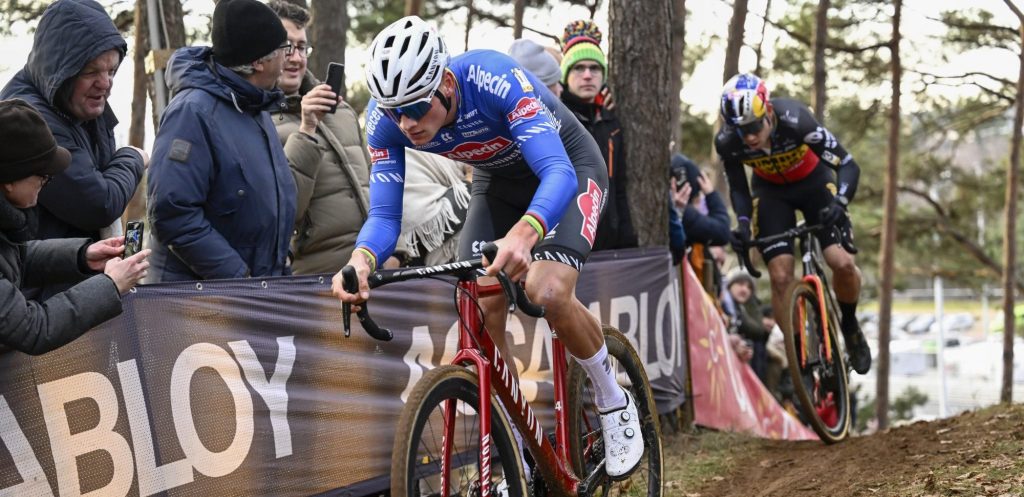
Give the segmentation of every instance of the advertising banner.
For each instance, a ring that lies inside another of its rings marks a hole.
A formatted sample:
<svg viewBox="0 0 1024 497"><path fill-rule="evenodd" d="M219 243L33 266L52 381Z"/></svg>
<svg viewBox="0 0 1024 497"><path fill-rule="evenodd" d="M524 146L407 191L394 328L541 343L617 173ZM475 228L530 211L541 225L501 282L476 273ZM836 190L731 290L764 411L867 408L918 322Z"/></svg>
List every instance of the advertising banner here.
<svg viewBox="0 0 1024 497"><path fill-rule="evenodd" d="M726 431L746 432L765 438L799 440L817 440L817 435L780 406L749 366L739 360L729 344L725 324L710 296L703 290L695 274L687 265L685 270L687 329L691 367L695 422L700 425Z"/></svg>
<svg viewBox="0 0 1024 497"><path fill-rule="evenodd" d="M353 322L353 336L343 337L339 302L330 293L330 275L166 284L140 287L125 297L125 313L59 350L37 357L10 351L0 352L4 373L0 378L0 496L236 496L365 495L387 489L395 425L406 397L425 371L453 358L458 341L451 281L427 280L401 283L374 290L369 308L375 320L396 333L393 342L374 342ZM687 368L678 279L665 249L636 249L592 256L581 276L577 295L601 321L622 330L637 349L655 390L659 411L668 412L683 403ZM515 315L509 318L508 331L523 390L547 430L551 430L551 333L546 323Z"/></svg>

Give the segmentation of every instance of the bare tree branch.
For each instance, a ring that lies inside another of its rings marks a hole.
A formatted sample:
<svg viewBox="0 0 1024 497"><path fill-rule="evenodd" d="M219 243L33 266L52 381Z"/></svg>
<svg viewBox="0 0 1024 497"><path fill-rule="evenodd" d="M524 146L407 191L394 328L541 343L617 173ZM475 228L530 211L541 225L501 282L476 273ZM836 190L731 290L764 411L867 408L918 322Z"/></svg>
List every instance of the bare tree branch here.
<svg viewBox="0 0 1024 497"><path fill-rule="evenodd" d="M474 10L474 16L483 19L493 22L499 26L514 29L513 24L509 23L507 16L499 16L482 10L478 8ZM549 33L532 28L525 25L521 29L527 30L551 39L555 42L556 45L560 44L560 37Z"/></svg>

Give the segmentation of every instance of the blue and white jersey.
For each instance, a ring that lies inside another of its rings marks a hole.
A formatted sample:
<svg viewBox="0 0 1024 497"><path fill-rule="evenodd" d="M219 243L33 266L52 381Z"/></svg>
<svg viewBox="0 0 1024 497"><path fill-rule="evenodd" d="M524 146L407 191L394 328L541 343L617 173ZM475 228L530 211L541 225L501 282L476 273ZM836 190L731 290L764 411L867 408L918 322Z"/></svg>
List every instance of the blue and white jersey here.
<svg viewBox="0 0 1024 497"><path fill-rule="evenodd" d="M452 58L448 67L457 81L457 119L451 125L441 128L432 141L422 146L414 146L397 125L378 108L372 99L367 109L366 132L371 161L369 217L359 234L356 245L374 252L380 264L390 255L400 234L405 166L405 148L410 147L466 163L488 173L498 182L500 177L513 181L532 175L540 179L540 183L526 212L541 222L546 232L558 222L576 194L577 178L568 153L580 140L591 138L568 109L541 82L506 55L492 50L474 50Z"/></svg>

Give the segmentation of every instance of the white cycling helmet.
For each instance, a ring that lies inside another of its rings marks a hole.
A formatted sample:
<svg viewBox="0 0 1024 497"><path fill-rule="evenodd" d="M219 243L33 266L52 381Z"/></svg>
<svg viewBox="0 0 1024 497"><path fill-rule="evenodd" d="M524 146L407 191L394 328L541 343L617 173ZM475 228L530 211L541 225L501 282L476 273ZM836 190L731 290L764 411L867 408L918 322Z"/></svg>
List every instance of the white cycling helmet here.
<svg viewBox="0 0 1024 497"><path fill-rule="evenodd" d="M440 84L449 59L447 48L435 28L416 16L407 16L393 23L379 33L370 46L371 62L366 68L366 80L372 97L383 107L395 107L431 97Z"/></svg>
<svg viewBox="0 0 1024 497"><path fill-rule="evenodd" d="M746 73L740 73L731 78L725 85L722 91L720 112L726 123L733 126L742 126L759 121L765 117L769 100L769 91L765 81L752 74Z"/></svg>

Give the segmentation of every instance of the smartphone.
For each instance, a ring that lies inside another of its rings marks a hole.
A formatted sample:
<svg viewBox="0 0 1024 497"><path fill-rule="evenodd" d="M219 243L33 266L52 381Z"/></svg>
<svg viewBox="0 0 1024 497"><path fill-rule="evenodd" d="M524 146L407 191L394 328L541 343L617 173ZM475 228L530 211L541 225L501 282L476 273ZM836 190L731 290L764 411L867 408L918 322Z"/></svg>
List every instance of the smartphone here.
<svg viewBox="0 0 1024 497"><path fill-rule="evenodd" d="M334 62L330 62L328 65L327 75L325 81L325 83L329 85L334 93L341 96L344 79L344 64ZM336 113L337 103L336 102L330 109L329 113Z"/></svg>
<svg viewBox="0 0 1024 497"><path fill-rule="evenodd" d="M126 227L124 244L125 248L123 258L127 258L141 251L144 231L144 221L132 221L127 223Z"/></svg>

